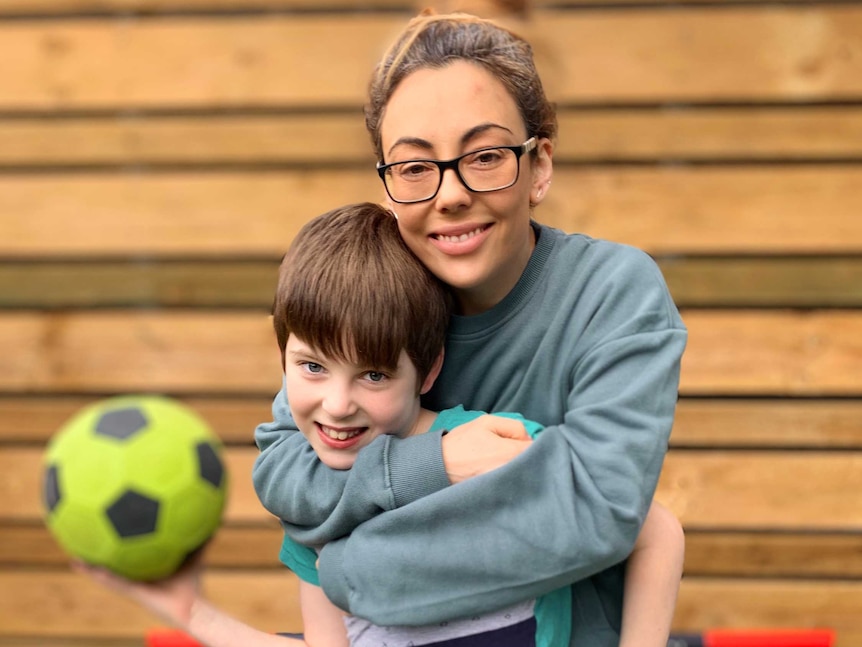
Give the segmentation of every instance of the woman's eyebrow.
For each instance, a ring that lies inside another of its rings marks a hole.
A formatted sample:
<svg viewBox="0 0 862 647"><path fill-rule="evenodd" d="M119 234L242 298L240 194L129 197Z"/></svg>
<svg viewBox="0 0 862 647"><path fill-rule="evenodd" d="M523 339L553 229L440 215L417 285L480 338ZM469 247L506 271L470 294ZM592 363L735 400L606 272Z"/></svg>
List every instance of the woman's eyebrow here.
<svg viewBox="0 0 862 647"><path fill-rule="evenodd" d="M432 150L433 148L432 144L426 140L418 137L402 137L397 140L394 143L387 152L390 156L395 148L401 145L409 145L428 150Z"/></svg>
<svg viewBox="0 0 862 647"><path fill-rule="evenodd" d="M462 145L464 145L477 136L493 129L500 129L512 134L514 134L512 130L502 125L491 122L486 122L472 127L462 135L461 140Z"/></svg>
<svg viewBox="0 0 862 647"><path fill-rule="evenodd" d="M502 125L491 122L486 122L472 127L463 134L460 139L462 146L467 144L476 137L492 129L500 129L514 135L512 130ZM397 139L387 152L390 156L394 149L400 145L408 145L424 149L429 151L433 150L433 145L428 141L419 137L412 137L406 136Z"/></svg>

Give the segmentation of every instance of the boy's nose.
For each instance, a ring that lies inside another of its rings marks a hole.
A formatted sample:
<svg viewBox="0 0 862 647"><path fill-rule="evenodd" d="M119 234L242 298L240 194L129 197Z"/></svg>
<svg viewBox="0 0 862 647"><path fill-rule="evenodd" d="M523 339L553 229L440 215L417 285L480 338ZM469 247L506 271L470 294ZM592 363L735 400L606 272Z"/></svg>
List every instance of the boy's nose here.
<svg viewBox="0 0 862 647"><path fill-rule="evenodd" d="M334 418L341 419L349 416L356 412L357 407L348 389L332 389L326 396L323 401L322 406L325 412Z"/></svg>

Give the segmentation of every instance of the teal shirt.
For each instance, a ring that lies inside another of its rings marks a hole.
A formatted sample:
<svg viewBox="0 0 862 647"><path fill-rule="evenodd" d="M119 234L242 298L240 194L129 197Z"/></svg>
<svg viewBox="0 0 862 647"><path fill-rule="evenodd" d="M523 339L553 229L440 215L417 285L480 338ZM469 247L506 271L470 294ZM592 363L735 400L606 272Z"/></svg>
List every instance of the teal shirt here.
<svg viewBox="0 0 862 647"><path fill-rule="evenodd" d="M476 316L452 317L442 373L422 405L437 412L462 403L470 410L517 411L546 428L519 458L492 472L450 488L443 462L439 431L408 438L380 437L360 452L353 470L339 472L323 466L294 424L283 391L273 401L273 421L259 426L254 437L261 452L253 469L253 482L262 504L280 519L290 519L285 532L304 545L325 545L320 555L320 582L327 595L340 607L380 625L423 625L464 614L481 613L572 585L572 646L617 647L621 621L624 562L633 547L653 495L667 447L677 398L680 362L686 341L686 330L655 262L644 253L631 247L534 224L538 241L526 268L512 292L491 309Z"/></svg>
<svg viewBox="0 0 862 647"><path fill-rule="evenodd" d="M571 587L565 586L538 598L535 604L534 613L536 620L536 647L558 647L569 643L571 632ZM279 557L281 561L304 581L320 586L316 564L318 557L317 552L310 548L297 543L285 535ZM428 432L449 431L484 414L484 412L468 411L459 406L438 413ZM500 412L495 415L513 418L522 421L528 434L534 439L543 428L540 424L526 419L518 413Z"/></svg>

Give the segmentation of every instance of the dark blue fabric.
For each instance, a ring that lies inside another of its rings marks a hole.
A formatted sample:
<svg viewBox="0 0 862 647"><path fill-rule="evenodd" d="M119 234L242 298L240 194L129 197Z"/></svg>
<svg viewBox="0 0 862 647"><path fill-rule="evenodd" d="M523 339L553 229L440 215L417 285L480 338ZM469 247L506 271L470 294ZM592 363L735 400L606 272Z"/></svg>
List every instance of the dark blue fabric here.
<svg viewBox="0 0 862 647"><path fill-rule="evenodd" d="M423 645L423 647L535 647L536 623L535 616L519 623L491 631Z"/></svg>

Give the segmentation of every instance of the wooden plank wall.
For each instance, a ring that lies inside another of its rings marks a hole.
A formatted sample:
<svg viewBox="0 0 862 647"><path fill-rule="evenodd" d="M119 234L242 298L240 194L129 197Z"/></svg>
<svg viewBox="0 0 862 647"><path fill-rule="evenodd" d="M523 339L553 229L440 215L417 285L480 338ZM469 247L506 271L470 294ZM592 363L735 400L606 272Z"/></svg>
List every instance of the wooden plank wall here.
<svg viewBox="0 0 862 647"><path fill-rule="evenodd" d="M212 549L206 586L215 599L249 622L269 630L300 630L292 576L275 561L279 527L258 506L248 476L256 452L250 438L279 385L279 369L267 314L279 257L305 218L343 202L380 197L359 110L368 73L381 48L416 8L407 0L0 0L0 275L0 645L137 645L154 619L73 575L40 523L39 460L49 435L78 407L114 392L161 391L182 398L203 413L228 444L234 486L225 524ZM554 187L540 216L554 226L635 244L656 256L690 329L677 422L658 495L680 516L688 535L686 571L674 627L681 632L720 627L834 627L839 647L862 645L862 84L862 4L710 0L538 0L518 26L533 39L549 92L560 106L561 130Z"/></svg>

